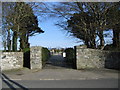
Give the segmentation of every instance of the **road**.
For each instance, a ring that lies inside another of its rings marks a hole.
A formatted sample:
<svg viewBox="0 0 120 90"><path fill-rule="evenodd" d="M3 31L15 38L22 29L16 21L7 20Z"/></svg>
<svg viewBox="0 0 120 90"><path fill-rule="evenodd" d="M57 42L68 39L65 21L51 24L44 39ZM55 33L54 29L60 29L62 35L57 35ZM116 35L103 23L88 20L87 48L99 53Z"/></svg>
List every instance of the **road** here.
<svg viewBox="0 0 120 90"><path fill-rule="evenodd" d="M102 79L98 80L31 80L33 81L29 80L22 80L8 81L4 80L3 83L3 88L7 88L11 87L12 88L23 88L21 89L28 88L118 88L118 81L114 79ZM6 82L8 83L10 84L6 84Z"/></svg>

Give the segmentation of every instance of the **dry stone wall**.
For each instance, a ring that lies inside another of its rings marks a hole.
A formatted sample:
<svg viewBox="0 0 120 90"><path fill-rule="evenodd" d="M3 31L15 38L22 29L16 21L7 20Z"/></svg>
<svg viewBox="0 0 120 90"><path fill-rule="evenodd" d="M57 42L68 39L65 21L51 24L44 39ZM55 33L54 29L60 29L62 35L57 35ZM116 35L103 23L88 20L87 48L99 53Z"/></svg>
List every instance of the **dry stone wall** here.
<svg viewBox="0 0 120 90"><path fill-rule="evenodd" d="M1 55L1 69L3 70L7 70L16 69L23 68L23 53L21 52L2 52Z"/></svg>
<svg viewBox="0 0 120 90"><path fill-rule="evenodd" d="M116 52L106 51L93 49L83 48L79 47L81 46L76 46L76 65L77 69L81 69L92 68L104 68L115 69L119 69L120 67L119 68L120 62L120 52Z"/></svg>
<svg viewBox="0 0 120 90"><path fill-rule="evenodd" d="M30 69L42 69L42 47L38 46L32 46L30 49Z"/></svg>

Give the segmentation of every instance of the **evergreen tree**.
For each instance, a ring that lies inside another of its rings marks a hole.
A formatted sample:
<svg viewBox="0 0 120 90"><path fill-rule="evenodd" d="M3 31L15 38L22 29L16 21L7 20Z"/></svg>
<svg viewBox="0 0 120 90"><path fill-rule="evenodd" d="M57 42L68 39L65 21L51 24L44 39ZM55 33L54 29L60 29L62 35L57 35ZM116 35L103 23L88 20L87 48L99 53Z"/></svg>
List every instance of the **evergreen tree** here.
<svg viewBox="0 0 120 90"><path fill-rule="evenodd" d="M38 27L38 22L37 18L34 14L32 8L29 6L30 5L23 2L16 2L12 10L13 12L10 12L12 13L6 15L6 21L8 24L13 33L12 43L13 51L17 51L17 39L20 38L20 48L22 52L24 50L22 49L29 48L29 44L28 42L29 36L33 36L36 33L40 33L44 32ZM10 11L11 11L11 10L7 10Z"/></svg>

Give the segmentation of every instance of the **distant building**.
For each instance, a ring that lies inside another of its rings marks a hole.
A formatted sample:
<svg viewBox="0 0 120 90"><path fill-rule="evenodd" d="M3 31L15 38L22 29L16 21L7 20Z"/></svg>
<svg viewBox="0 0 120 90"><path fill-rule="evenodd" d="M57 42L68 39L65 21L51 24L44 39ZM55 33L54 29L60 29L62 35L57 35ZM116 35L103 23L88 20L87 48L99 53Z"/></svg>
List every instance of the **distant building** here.
<svg viewBox="0 0 120 90"><path fill-rule="evenodd" d="M63 51L64 53L64 48L58 48L60 49L54 48L50 49L51 56L52 55L62 55Z"/></svg>

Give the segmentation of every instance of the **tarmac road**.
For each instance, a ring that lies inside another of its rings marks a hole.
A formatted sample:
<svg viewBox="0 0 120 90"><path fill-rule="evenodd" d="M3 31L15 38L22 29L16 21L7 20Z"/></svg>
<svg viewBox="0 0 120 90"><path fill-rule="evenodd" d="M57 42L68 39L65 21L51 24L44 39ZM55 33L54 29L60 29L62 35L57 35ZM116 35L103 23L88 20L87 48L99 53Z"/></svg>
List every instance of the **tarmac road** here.
<svg viewBox="0 0 120 90"><path fill-rule="evenodd" d="M116 79L100 79L98 80L13 80L15 81L11 80L13 81L4 80L2 84L3 84L3 88L23 88L21 89L30 88L118 88L118 80ZM7 84L8 83L10 84Z"/></svg>

